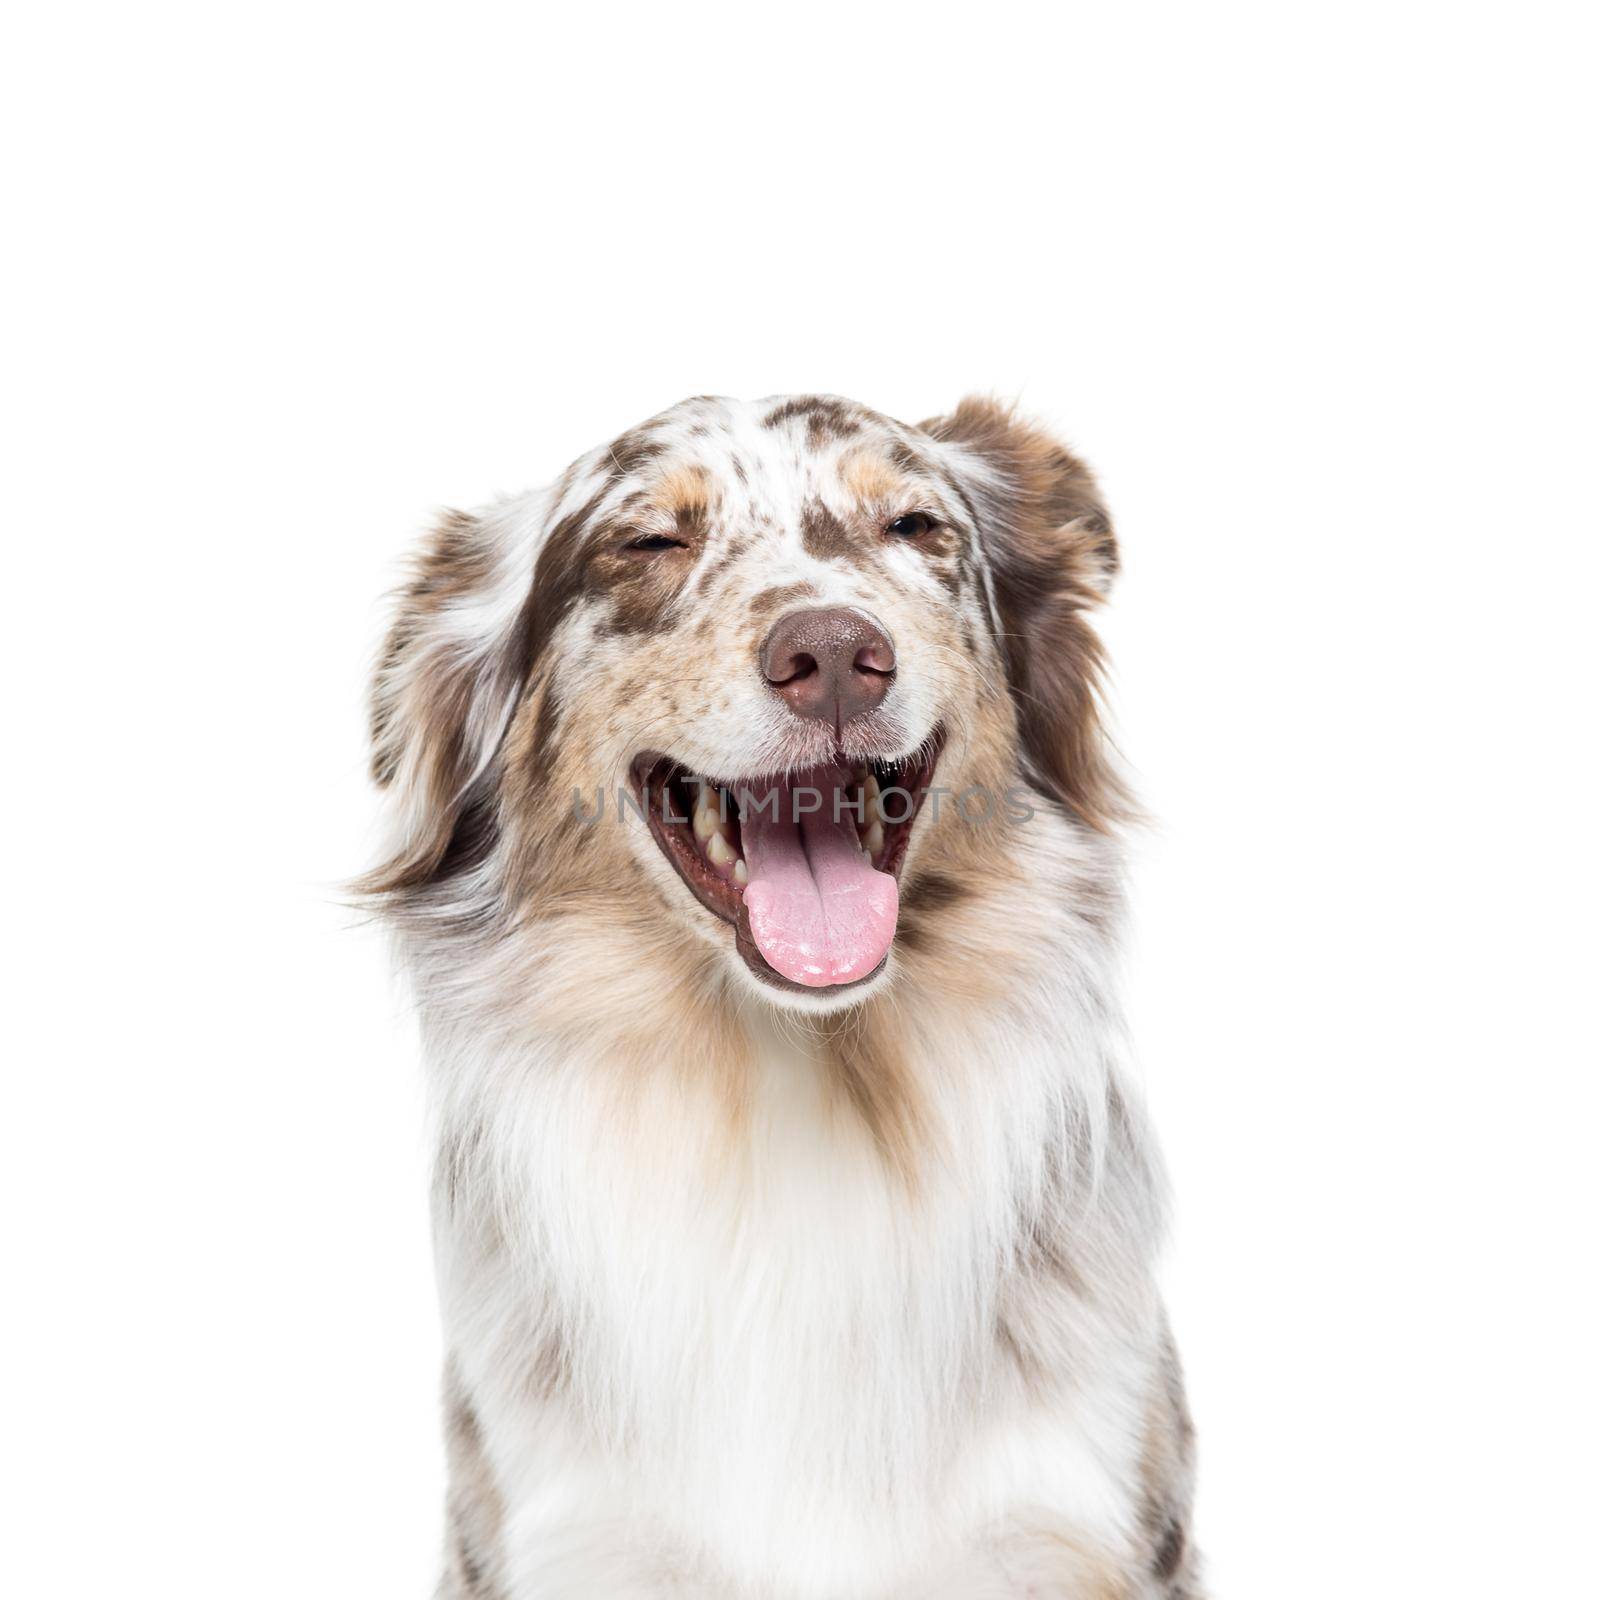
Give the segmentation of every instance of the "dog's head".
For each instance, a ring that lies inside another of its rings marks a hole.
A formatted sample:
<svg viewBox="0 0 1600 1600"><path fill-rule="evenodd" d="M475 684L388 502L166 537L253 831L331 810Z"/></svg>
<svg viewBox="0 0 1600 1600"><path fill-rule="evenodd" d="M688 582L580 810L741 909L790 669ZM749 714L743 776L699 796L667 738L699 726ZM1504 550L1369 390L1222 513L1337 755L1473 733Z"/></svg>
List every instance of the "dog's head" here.
<svg viewBox="0 0 1600 1600"><path fill-rule="evenodd" d="M895 941L985 883L1015 880L1021 857L1011 832L1036 807L1081 830L1106 830L1120 805L1095 711L1099 646L1086 616L1116 571L1116 547L1091 475L1068 451L990 402L967 400L950 415L912 428L839 398L801 397L753 403L690 399L579 460L552 490L443 520L424 552L384 651L374 690L374 774L394 795L393 853L366 885L403 918L453 937L612 940L619 964L667 944L694 949L696 970L723 985L731 975L772 1001L824 1010L861 1000L893 970Z"/></svg>

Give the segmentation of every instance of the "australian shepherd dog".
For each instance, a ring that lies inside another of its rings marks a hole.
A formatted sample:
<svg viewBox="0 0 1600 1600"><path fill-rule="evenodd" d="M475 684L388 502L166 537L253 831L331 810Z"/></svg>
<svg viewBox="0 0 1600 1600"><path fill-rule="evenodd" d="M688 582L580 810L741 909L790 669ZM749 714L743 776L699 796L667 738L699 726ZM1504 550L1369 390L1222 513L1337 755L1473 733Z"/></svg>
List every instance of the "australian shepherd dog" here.
<svg viewBox="0 0 1600 1600"><path fill-rule="evenodd" d="M443 1320L449 1480L444 1600L606 1600L648 1596L780 1600L1138 1600L1199 1594L1189 1527L1193 1436L1153 1269L1163 1216L1161 1169L1129 1073L1115 982L1123 903L1118 832L1130 813L1098 712L1101 648L1091 621L1119 565L1111 526L1090 471L1049 435L985 399L913 427L835 397L694 398L590 452L548 488L443 517L424 545L383 649L373 688L373 772L388 801L386 852L362 888L393 930L419 1012L434 1114L436 1250Z"/></svg>

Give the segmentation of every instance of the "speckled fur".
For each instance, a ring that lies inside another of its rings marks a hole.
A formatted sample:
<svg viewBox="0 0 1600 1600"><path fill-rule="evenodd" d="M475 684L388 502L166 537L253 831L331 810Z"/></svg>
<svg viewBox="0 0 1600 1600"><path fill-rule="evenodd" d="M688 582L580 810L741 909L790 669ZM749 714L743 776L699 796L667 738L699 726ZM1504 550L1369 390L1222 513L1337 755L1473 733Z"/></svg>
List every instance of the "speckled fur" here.
<svg viewBox="0 0 1600 1600"><path fill-rule="evenodd" d="M1074 456L988 401L914 428L829 396L756 402L691 399L581 459L550 489L444 519L422 554L381 660L374 692L374 773L389 797L389 848L363 888L392 924L421 1012L436 1122L436 1244L447 1347L451 1491L444 1600L681 1596L744 1600L1197 1597L1189 1512L1192 1436L1152 1269L1163 1209L1160 1167L1126 1068L1115 981L1122 900L1116 829L1127 805L1099 732L1094 609L1114 575L1117 550L1093 480ZM754 976L632 815L581 826L572 796L613 795L644 748L722 779L795 768L827 756L828 736L791 718L755 668L763 632L788 607L863 605L892 633L900 668L862 754L904 755L944 728L938 783L951 790L1027 788L1031 819L971 826L951 804L918 820L904 867L901 926L885 971L847 996L780 994ZM932 519L918 540L888 538L887 523L916 509ZM630 543L653 532L678 543L643 559Z"/></svg>

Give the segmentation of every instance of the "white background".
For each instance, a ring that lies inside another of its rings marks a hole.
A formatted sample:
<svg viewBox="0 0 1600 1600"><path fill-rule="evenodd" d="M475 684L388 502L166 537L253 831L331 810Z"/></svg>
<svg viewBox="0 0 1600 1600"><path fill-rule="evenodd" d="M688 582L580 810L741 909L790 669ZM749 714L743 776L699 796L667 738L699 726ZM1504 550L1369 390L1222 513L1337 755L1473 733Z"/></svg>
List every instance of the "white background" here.
<svg viewBox="0 0 1600 1600"><path fill-rule="evenodd" d="M1592 1594L1598 1324L1594 1307L1596 375L1593 59L1577 6L771 7L56 6L8 24L0 72L5 161L4 424L8 1058L0 1147L5 1269L0 1583L15 1596L427 1597L440 1527L434 1328L416 1050L377 937L337 908L333 886L367 862L374 805L363 780L363 678L400 556L435 510L549 479L582 450L688 393L832 390L915 420L975 389L1019 396L1093 461L1116 510L1127 568L1110 615L1120 740L1158 824L1138 846L1132 1017L1179 1201L1168 1280L1203 1446L1199 1529L1219 1597Z"/></svg>

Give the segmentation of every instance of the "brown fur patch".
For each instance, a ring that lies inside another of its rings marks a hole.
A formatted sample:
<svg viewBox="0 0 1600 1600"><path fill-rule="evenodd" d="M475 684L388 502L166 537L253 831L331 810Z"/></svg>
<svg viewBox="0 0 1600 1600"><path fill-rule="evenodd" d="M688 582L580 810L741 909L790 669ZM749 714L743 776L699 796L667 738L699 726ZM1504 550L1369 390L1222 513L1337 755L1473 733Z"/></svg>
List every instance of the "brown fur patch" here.
<svg viewBox="0 0 1600 1600"><path fill-rule="evenodd" d="M906 478L878 452L860 448L851 451L841 465L841 479L846 489L867 506L893 502L907 493Z"/></svg>
<svg viewBox="0 0 1600 1600"><path fill-rule="evenodd" d="M819 502L807 502L801 513L801 533L802 543L807 553L819 560L847 560L859 563L867 553L867 546L862 537L854 533L830 510Z"/></svg>
<svg viewBox="0 0 1600 1600"><path fill-rule="evenodd" d="M769 430L802 418L806 420L807 445L816 450L833 441L849 437L860 431L861 422L854 408L847 402L829 396L799 396L790 398L768 412L762 421Z"/></svg>
<svg viewBox="0 0 1600 1600"><path fill-rule="evenodd" d="M1061 446L990 400L967 399L949 416L922 425L935 439L962 444L982 458L995 473L998 488L975 482L969 490L993 573L1002 654L1015 703L1019 734L1029 774L1038 787L1088 826L1106 832L1132 811L1127 793L1110 760L1101 717L1102 646L1085 614L1102 599L1118 563L1109 517L1088 468Z"/></svg>
<svg viewBox="0 0 1600 1600"><path fill-rule="evenodd" d="M1141 1463L1143 1498L1139 1520L1146 1543L1144 1562L1164 1600L1193 1600L1199 1593L1198 1559L1189 1535L1194 1467L1194 1430L1187 1406L1181 1369L1169 1329L1161 1328L1160 1362L1147 1412L1146 1434Z"/></svg>
<svg viewBox="0 0 1600 1600"><path fill-rule="evenodd" d="M709 474L702 466L688 465L673 469L663 476L646 495L646 503L675 519L703 519L711 507L715 487Z"/></svg>
<svg viewBox="0 0 1600 1600"><path fill-rule="evenodd" d="M478 1420L452 1362L445 1374L446 1449L449 1479L445 1567L437 1600L490 1600L499 1594L497 1575L502 1556L501 1543L505 1506L487 1460Z"/></svg>
<svg viewBox="0 0 1600 1600"><path fill-rule="evenodd" d="M630 430L611 443L607 450L610 469L608 487L635 473L646 463L662 454L665 447L661 441L651 436L647 426Z"/></svg>
<svg viewBox="0 0 1600 1600"><path fill-rule="evenodd" d="M780 585L761 591L751 600L747 609L750 617L756 620L763 620L788 607L791 603L814 597L815 591L809 582L797 581L788 584Z"/></svg>
<svg viewBox="0 0 1600 1600"><path fill-rule="evenodd" d="M591 573L596 589L607 594L611 602L609 614L599 627L601 634L640 635L657 629L685 586L693 565L693 547L683 550L670 550L641 556L622 552L603 551L592 563ZM680 522L679 537L694 538L694 530Z"/></svg>
<svg viewBox="0 0 1600 1600"><path fill-rule="evenodd" d="M926 947L928 926L931 921L969 898L971 891L954 875L932 870L917 874L903 889L900 897L897 939L910 949L920 950Z"/></svg>

